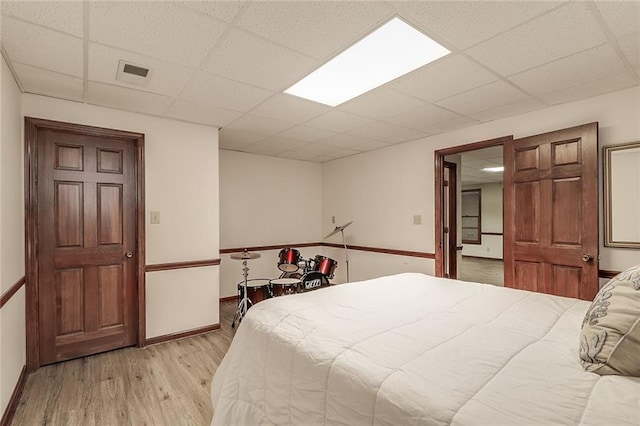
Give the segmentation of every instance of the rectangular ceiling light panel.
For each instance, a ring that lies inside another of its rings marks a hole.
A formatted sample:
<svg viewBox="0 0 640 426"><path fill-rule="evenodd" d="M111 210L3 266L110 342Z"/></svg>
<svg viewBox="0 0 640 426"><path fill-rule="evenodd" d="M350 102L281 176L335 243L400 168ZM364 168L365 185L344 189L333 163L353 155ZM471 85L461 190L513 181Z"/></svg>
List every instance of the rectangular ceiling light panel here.
<svg viewBox="0 0 640 426"><path fill-rule="evenodd" d="M285 91L285 93L308 99L331 106L335 106L371 90L448 54L450 51L437 43L415 28L396 17L341 53Z"/></svg>

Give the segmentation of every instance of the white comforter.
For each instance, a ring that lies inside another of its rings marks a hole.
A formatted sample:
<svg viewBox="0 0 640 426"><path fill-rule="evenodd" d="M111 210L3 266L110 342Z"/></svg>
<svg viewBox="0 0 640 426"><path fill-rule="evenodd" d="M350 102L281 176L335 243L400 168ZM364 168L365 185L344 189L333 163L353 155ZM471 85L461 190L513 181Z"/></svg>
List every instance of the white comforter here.
<svg viewBox="0 0 640 426"><path fill-rule="evenodd" d="M640 378L604 377L583 371L578 359L579 328L589 303L572 299L408 273L266 300L252 307L240 326L228 352L215 375L212 387L215 425L291 424L382 425L444 424L477 425L561 424L608 425L640 424Z"/></svg>

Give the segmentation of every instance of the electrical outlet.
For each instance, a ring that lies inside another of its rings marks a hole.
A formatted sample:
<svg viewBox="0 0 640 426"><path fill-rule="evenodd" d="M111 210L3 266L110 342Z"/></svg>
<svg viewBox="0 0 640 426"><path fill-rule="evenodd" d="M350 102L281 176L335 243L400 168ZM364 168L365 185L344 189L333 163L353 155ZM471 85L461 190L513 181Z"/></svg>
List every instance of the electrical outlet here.
<svg viewBox="0 0 640 426"><path fill-rule="evenodd" d="M332 216L331 218L332 224L335 224L336 223L336 219L335 216Z"/></svg>
<svg viewBox="0 0 640 426"><path fill-rule="evenodd" d="M158 211L151 211L150 214L150 223L153 224L160 224L160 212Z"/></svg>
<svg viewBox="0 0 640 426"><path fill-rule="evenodd" d="M421 225L422 223L422 215L413 215L413 224L416 225Z"/></svg>

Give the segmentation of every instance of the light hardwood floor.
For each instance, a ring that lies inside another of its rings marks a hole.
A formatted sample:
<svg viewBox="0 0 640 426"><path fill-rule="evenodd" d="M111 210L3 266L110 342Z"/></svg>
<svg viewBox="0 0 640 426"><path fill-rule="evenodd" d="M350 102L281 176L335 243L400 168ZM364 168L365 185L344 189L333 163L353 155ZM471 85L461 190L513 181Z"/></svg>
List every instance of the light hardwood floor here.
<svg viewBox="0 0 640 426"><path fill-rule="evenodd" d="M503 261L498 259L478 258L466 256L463 256L461 266L459 280L485 283L500 286L504 286L504 265Z"/></svg>
<svg viewBox="0 0 640 426"><path fill-rule="evenodd" d="M25 388L14 417L12 425L110 425L206 425L210 423L212 415L210 392L212 376L227 351L233 337L233 330L230 326L236 307L235 302L221 303L221 330L203 335L160 344L141 349L137 348L128 348L42 367L28 377Z"/></svg>

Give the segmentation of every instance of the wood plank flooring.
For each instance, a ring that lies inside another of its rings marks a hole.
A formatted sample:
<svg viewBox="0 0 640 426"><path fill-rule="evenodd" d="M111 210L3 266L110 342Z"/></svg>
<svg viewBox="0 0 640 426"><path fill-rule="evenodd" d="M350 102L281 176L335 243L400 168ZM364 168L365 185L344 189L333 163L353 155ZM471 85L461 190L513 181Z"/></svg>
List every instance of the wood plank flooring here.
<svg viewBox="0 0 640 426"><path fill-rule="evenodd" d="M463 256L460 271L460 280L484 283L500 286L504 286L504 262L499 259L480 258L465 256Z"/></svg>
<svg viewBox="0 0 640 426"><path fill-rule="evenodd" d="M210 397L210 388L213 375L227 351L233 337L233 330L230 326L236 307L235 302L221 303L220 318L221 329L215 332L143 348L128 348L42 367L28 377L25 388L11 425L63 425L67 426L112 425L209 425L213 414Z"/></svg>

